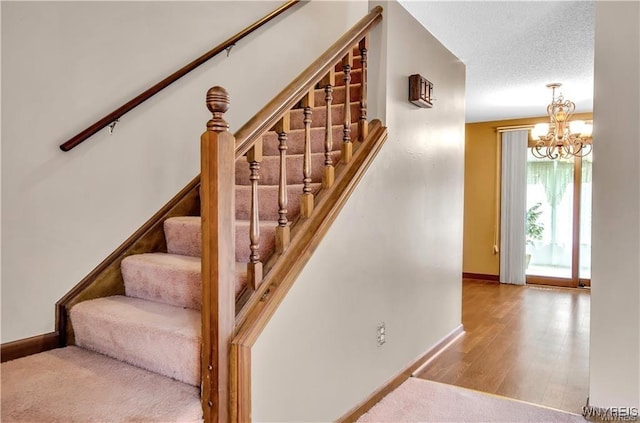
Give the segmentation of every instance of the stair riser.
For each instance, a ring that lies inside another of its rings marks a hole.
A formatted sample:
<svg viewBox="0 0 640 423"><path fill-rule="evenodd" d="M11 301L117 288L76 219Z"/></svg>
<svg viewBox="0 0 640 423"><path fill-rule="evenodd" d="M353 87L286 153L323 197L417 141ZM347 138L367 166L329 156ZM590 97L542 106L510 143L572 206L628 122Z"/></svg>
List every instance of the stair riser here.
<svg viewBox="0 0 640 423"><path fill-rule="evenodd" d="M199 215L198 217L184 217L168 219L164 222L164 230L168 253L173 254L195 257L201 257L202 244L201 223L201 219Z"/></svg>
<svg viewBox="0 0 640 423"><path fill-rule="evenodd" d="M194 258L188 262L189 266L171 266L143 259L146 257L154 257L150 255L133 255L122 260L121 269L125 285L125 292L128 296L196 310L200 310L201 304L201 266L200 261Z"/></svg>
<svg viewBox="0 0 640 423"><path fill-rule="evenodd" d="M169 254L179 254L197 258L201 257L201 225L200 218L192 220L197 224L180 224L170 220L165 222L165 229L167 241L167 249ZM236 221L236 262L245 263L249 261L250 250L249 227L249 221ZM263 258L270 256L275 248L275 228L278 222L272 221L261 221L260 228L259 256ZM170 279L157 277L159 275L150 275L151 280L160 280L164 283L174 286L188 275L182 275L178 273ZM130 271L128 267L136 266L129 257L129 262L123 260L123 276ZM193 276L197 281L199 289L201 289L201 272L199 264ZM151 274L161 272L148 269ZM179 236L172 235L180 230ZM125 276L125 288L127 285L127 276ZM138 269L139 274L146 269ZM199 308L200 294L197 299ZM139 298L147 298L147 297L135 295ZM235 289L237 293L241 285Z"/></svg>
<svg viewBox="0 0 640 423"><path fill-rule="evenodd" d="M267 258L271 256L275 249L275 230L277 223L273 222L261 222L260 227L259 247L258 252L259 256L259 260L264 262ZM240 263L248 263L250 254L250 239L249 226L248 222L244 221L236 225L236 261Z"/></svg>
<svg viewBox="0 0 640 423"><path fill-rule="evenodd" d="M260 186L258 194L259 210L260 220L278 220L278 186ZM250 220L251 191L249 186L236 186L236 219L243 220ZM302 193L302 185L290 185L287 190L288 196L288 218L290 221L299 215L300 207L300 197ZM320 183L312 184L312 192L317 193L321 186Z"/></svg>
<svg viewBox="0 0 640 423"><path fill-rule="evenodd" d="M311 126L324 128L326 124L326 111L324 107L313 108L311 118ZM291 117L291 130L304 129L304 116L303 109L296 109L291 111L290 115ZM344 105L332 105L332 124L344 124ZM354 123L359 120L360 112L360 104L351 102L351 122ZM353 134L350 138L354 139Z"/></svg>
<svg viewBox="0 0 640 423"><path fill-rule="evenodd" d="M304 154L304 138L305 134L303 129L299 129L288 134L287 147L287 155ZM263 137L263 154L266 156L279 156L279 146L278 135L274 132L268 132ZM312 153L323 153L325 150L324 146L325 136L325 127L317 127L311 129L311 149ZM334 122L332 129L333 150L338 150L343 137L343 124L339 122ZM358 123L351 124L351 136L352 140L357 138L358 130Z"/></svg>
<svg viewBox="0 0 640 423"><path fill-rule="evenodd" d="M334 86L332 94L332 104L344 104L345 100L345 93L346 91L344 86ZM325 106L326 102L324 89L316 89L314 96L314 107L320 107ZM361 84L351 84L350 91L350 101L353 102L359 101L361 97Z"/></svg>
<svg viewBox="0 0 640 423"><path fill-rule="evenodd" d="M280 160L279 157L275 156L265 156L261 163L259 175L259 185L279 185ZM298 184L303 182L303 155L296 155L294 156L287 156L286 164L287 168L286 180L288 184ZM324 171L324 165L325 157L324 153L316 153L311 156L312 181L317 182L321 182ZM249 165L245 160L236 161L236 185L250 185L249 175L250 177ZM340 158L340 150L332 152L331 156L332 164L336 166ZM339 143L335 142L334 147L340 147Z"/></svg>
<svg viewBox="0 0 640 423"><path fill-rule="evenodd" d="M362 73L361 69L353 69L350 73L351 79L350 83L353 84L360 84L362 81ZM345 85L344 78L344 74L341 70L340 72L336 72L335 83L336 81L336 86L343 86Z"/></svg>
<svg viewBox="0 0 640 423"><path fill-rule="evenodd" d="M353 63L352 70L361 68L360 51L359 49L354 49L353 52L354 56L353 59ZM341 63L337 63L335 67L336 74L344 72L343 71L343 67Z"/></svg>

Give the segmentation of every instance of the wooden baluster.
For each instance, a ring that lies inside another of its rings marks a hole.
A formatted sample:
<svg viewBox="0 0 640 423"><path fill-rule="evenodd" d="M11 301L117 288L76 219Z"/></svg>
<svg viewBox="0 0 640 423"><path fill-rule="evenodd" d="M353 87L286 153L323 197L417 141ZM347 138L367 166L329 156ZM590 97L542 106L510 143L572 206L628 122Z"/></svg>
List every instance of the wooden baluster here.
<svg viewBox="0 0 640 423"><path fill-rule="evenodd" d="M361 57L361 88L360 111L360 116L358 124L358 141L364 141L368 134L367 109L367 63L368 41L368 34L360 41L359 46Z"/></svg>
<svg viewBox="0 0 640 423"><path fill-rule="evenodd" d="M288 133L290 130L290 115L288 111L279 122L275 126L275 130L278 134L280 157L279 187L278 194L279 213L278 225L276 228L276 251L280 253L284 252L287 248L290 242L290 225L288 221L287 214L288 199L287 196L287 180L286 157Z"/></svg>
<svg viewBox="0 0 640 423"><path fill-rule="evenodd" d="M325 142L325 155L323 179L322 183L324 188L328 188L333 185L335 178L335 171L331 154L333 147L333 143L332 116L332 112L331 108L333 99L333 87L335 84L335 73L333 69L324 77L319 86L324 86L325 93L326 115Z"/></svg>
<svg viewBox="0 0 640 423"><path fill-rule="evenodd" d="M311 190L311 138L312 108L314 104L314 91L313 89L302 99L302 105L304 108L305 144L303 160L303 193L301 198L300 213L303 218L309 218L314 208L314 196Z"/></svg>
<svg viewBox="0 0 640 423"><path fill-rule="evenodd" d="M261 284L263 277L263 268L259 253L260 230L259 223L259 208L258 187L260 163L263 161L263 146L262 141L260 138L247 153L247 160L249 164L250 172L249 178L251 186L250 229L249 227L250 247L250 253L249 262L247 266L247 282L252 289L256 290Z"/></svg>
<svg viewBox="0 0 640 423"><path fill-rule="evenodd" d="M202 230L202 304L201 308L202 338L201 370L202 376L202 391L201 398L205 421L218 423L229 422L229 386L230 380L229 347L235 324L235 140L228 130L229 125L224 119L224 112L228 111L229 101L228 93L221 87L213 87L207 92L206 103L213 116L207 123L207 131L201 135L201 208Z"/></svg>
<svg viewBox="0 0 640 423"><path fill-rule="evenodd" d="M353 147L350 134L351 132L351 118L350 95L351 70L353 63L353 53L351 49L348 54L344 57L342 62L344 75L345 87L344 114L344 120L343 139L341 156L344 163L349 163L352 157L353 151Z"/></svg>

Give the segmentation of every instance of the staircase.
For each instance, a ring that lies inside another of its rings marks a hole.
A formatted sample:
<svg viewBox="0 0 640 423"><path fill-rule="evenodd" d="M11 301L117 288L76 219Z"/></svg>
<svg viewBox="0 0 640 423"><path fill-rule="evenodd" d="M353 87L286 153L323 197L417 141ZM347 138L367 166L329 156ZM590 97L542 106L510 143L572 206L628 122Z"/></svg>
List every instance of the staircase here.
<svg viewBox="0 0 640 423"><path fill-rule="evenodd" d="M167 251L130 255L121 262L121 270L125 288L125 295L105 297L79 303L71 309L70 318L74 329L76 345L193 386L200 386L201 302L201 245L202 233L200 216L178 216L163 221ZM280 166L277 134L271 130L263 136L264 156L260 171L259 198L260 238L258 253L261 259L266 259L275 252L275 230L278 225L278 195ZM247 288L247 266L251 254L249 232L251 213L251 189L246 158L236 160L236 252L235 294L238 298ZM300 196L304 185L295 183L302 180L302 166L305 143L302 108L291 110L291 131L289 136L286 179L288 183L288 217L293 221L298 219L300 212ZM326 119L313 119L311 134L311 187L314 194L321 190L325 156L324 148ZM358 135L359 102L357 96L351 106L353 110L351 130L354 137ZM338 101L332 108L332 121L343 122L344 94L342 104ZM340 159L339 143L335 143L338 148L329 153L336 165ZM312 116L323 116L324 108L324 104L312 108ZM334 132L342 138L344 125L333 125ZM343 85L336 88L336 92L345 92Z"/></svg>
<svg viewBox="0 0 640 423"><path fill-rule="evenodd" d="M2 422L79 422L132 421L189 422L203 420L200 392L202 381L201 357L203 344L201 314L203 283L201 276L202 222L200 216L171 216L163 222L165 245L152 251L129 255L120 261L120 272L124 287L123 295L110 295L79 302L71 307L68 317L75 341L73 345L7 362L2 365ZM295 226L310 216L301 216L302 192L316 196L328 195L332 189L334 167L338 176L345 167L337 168L338 164L349 162L351 154L356 153L365 140L360 128L366 128L366 103L361 101L364 90L361 56L362 46L357 43L327 74L331 91L320 81L286 113L286 128L276 125L260 137L261 159L248 164L244 155L235 162L235 295L239 307L260 301L255 276L247 276L252 263L265 263L265 275L273 267L271 256L286 257L288 241L278 240L277 227L293 227L292 237L296 237ZM282 141L282 132L286 132L286 145Z"/></svg>

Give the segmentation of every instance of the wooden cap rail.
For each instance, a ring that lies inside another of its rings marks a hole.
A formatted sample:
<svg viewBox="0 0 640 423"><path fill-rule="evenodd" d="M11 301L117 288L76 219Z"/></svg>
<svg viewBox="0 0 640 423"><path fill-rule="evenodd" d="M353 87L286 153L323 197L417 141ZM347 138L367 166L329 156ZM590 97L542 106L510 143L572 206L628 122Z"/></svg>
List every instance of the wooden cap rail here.
<svg viewBox="0 0 640 423"><path fill-rule="evenodd" d="M217 46L202 55L154 85L134 98L88 127L60 145L60 149L66 152L72 149L102 129L108 126L133 109L212 58L221 52L229 48L248 35L301 1L299 0L289 0L270 13Z"/></svg>

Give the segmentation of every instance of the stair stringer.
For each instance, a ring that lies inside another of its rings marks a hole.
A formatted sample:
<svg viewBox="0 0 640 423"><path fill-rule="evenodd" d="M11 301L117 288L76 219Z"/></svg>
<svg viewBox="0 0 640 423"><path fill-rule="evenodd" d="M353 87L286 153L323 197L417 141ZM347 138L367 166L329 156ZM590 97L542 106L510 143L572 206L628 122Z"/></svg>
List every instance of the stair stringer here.
<svg viewBox="0 0 640 423"><path fill-rule="evenodd" d="M367 138L359 144L348 164L341 162L336 168L336 179L332 188L321 190L316 197L316 205L312 216L307 219L299 219L292 228L291 243L285 252L274 254L265 265L266 274L260 287L253 293L236 318L236 334L231 343L230 361L231 393L232 402L231 421L235 423L251 421L251 349L275 312L284 299L348 199L387 139L387 128L378 120L373 120L369 125L369 132Z"/></svg>

